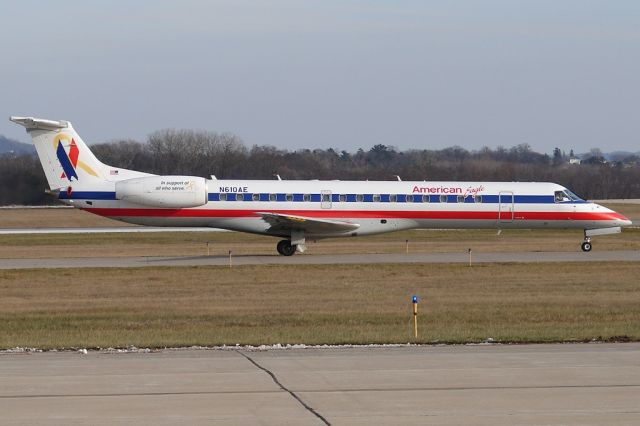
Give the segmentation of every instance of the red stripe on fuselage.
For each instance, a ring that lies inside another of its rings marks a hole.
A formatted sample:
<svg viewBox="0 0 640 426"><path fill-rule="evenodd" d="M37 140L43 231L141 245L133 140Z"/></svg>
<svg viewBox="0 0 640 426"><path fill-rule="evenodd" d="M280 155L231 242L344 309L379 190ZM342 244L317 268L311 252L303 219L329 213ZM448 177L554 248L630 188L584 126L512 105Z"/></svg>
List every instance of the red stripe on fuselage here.
<svg viewBox="0 0 640 426"><path fill-rule="evenodd" d="M258 217L260 212L264 212L313 218L338 219L350 218L377 219L383 218L390 219L421 219L498 220L498 211L393 211L377 210L366 211L352 210L348 211L334 210L245 210L189 209L105 208L85 208L86 211L99 215L109 217L155 217L178 218L237 218ZM529 212L515 211L514 220L577 220L582 221L627 220L624 216L615 212L600 213L596 212ZM511 218L511 213L502 212L501 216L502 220Z"/></svg>

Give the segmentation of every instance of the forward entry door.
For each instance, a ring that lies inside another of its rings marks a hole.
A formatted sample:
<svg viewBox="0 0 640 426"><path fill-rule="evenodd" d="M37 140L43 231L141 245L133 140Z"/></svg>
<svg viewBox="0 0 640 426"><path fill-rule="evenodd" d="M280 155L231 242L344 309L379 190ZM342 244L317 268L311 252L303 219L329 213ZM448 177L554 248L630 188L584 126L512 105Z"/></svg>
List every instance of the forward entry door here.
<svg viewBox="0 0 640 426"><path fill-rule="evenodd" d="M514 196L513 192L509 191L500 191L499 196L498 223L509 223L513 222L515 213L514 208Z"/></svg>

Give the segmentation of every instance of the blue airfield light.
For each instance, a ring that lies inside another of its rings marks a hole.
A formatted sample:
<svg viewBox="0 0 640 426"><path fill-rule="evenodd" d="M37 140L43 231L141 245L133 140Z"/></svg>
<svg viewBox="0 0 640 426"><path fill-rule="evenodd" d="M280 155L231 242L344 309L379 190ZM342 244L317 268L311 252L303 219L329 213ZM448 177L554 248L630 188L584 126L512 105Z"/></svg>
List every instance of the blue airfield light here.
<svg viewBox="0 0 640 426"><path fill-rule="evenodd" d="M418 296L416 295L412 295L413 318L414 334L414 338L417 339L418 337L418 325L417 321L418 309Z"/></svg>

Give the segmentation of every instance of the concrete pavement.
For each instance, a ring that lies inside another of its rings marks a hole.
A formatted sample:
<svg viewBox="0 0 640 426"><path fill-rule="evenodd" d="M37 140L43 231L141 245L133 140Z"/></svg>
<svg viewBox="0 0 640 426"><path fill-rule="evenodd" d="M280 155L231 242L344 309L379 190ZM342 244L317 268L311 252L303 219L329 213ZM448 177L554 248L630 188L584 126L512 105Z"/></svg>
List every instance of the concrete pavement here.
<svg viewBox="0 0 640 426"><path fill-rule="evenodd" d="M640 424L640 343L612 344L507 345L394 347L252 351L240 350L167 350L155 353L42 353L0 354L0 409L2 424L56 425L81 424L103 425L122 424L229 424L300 425L439 424L509 425L513 424L622 425Z"/></svg>

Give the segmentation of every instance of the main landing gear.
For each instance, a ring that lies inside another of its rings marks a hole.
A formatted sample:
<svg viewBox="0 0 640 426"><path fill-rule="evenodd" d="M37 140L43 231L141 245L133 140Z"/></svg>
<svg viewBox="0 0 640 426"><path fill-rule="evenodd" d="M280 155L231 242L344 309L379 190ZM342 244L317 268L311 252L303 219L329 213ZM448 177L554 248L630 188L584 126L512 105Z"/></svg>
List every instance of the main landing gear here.
<svg viewBox="0 0 640 426"><path fill-rule="evenodd" d="M587 252L591 251L592 247L591 240L589 237L585 237L585 241L581 244L581 247L582 251Z"/></svg>
<svg viewBox="0 0 640 426"><path fill-rule="evenodd" d="M280 240L277 245L277 249L278 253L284 256L291 256L296 253L297 245L292 245L290 241L291 240Z"/></svg>

